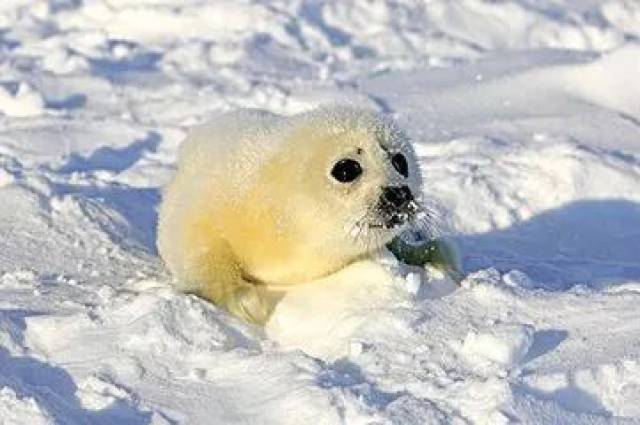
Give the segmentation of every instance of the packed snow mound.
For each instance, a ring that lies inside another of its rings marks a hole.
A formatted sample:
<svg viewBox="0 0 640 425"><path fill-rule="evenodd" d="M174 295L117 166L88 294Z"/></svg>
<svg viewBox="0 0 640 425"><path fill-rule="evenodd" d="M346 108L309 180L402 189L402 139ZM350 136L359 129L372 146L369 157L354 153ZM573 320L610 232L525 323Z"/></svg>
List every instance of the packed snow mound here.
<svg viewBox="0 0 640 425"><path fill-rule="evenodd" d="M530 326L517 324L513 325L498 324L492 323L486 329L472 330L466 336L462 348L464 353L472 359L476 361L481 358L506 366L512 366L520 362L527 354L533 342L534 329Z"/></svg>
<svg viewBox="0 0 640 425"><path fill-rule="evenodd" d="M7 87L0 86L0 112L10 117L25 117L41 115L43 112L44 102L39 93L35 91L28 85L24 83L19 83L15 89L15 94Z"/></svg>
<svg viewBox="0 0 640 425"><path fill-rule="evenodd" d="M15 424L26 423L36 425L46 425L51 423L52 418L41 410L37 403L34 399L29 397L21 398L9 387L3 387L0 391L0 411L3 424Z"/></svg>
<svg viewBox="0 0 640 425"><path fill-rule="evenodd" d="M410 295L409 288L404 279L397 279L394 275L377 263L369 261L363 261L351 265L332 276L292 288L278 305L266 328L267 335L285 348L303 349L306 353L325 359L334 360L347 356L352 350L360 350L356 337L374 322L391 325L394 317L387 317L386 310L402 303L402 298Z"/></svg>
<svg viewBox="0 0 640 425"><path fill-rule="evenodd" d="M5 0L0 3L0 333L0 424L184 424L188 423L351 424L637 423L640 419L640 312L640 148L639 60L640 5L636 0L577 1L377 1L49 0ZM265 330L245 325L200 299L172 291L155 249L156 208L175 167L176 154L188 128L216 114L240 107L257 107L289 115L332 101L359 103L392 115L404 125L414 140L424 176L424 195L440 206L462 252L465 277L460 288L435 271L402 266L386 253L288 292Z"/></svg>

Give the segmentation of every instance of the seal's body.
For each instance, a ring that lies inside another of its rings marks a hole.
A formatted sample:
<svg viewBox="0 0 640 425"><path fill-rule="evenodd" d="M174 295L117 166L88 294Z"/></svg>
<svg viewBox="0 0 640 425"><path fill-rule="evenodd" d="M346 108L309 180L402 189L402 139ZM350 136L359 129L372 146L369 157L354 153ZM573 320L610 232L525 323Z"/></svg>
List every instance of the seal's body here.
<svg viewBox="0 0 640 425"><path fill-rule="evenodd" d="M278 297L278 292L288 285L312 280L333 272L389 242L413 217L417 210L416 195L420 193L420 176L414 152L405 134L392 122L370 111L349 107L330 107L291 117L281 117L263 111L245 110L230 113L192 131L181 147L177 175L166 189L160 211L158 235L158 251L173 274L178 287L206 298L250 322L262 323L267 319Z"/></svg>

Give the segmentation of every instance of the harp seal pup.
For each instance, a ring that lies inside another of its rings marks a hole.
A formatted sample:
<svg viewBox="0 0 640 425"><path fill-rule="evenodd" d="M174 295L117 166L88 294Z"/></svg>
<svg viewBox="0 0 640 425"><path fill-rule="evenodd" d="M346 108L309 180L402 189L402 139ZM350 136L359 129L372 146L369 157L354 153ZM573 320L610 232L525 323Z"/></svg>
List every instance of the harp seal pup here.
<svg viewBox="0 0 640 425"><path fill-rule="evenodd" d="M240 110L222 115L208 123L193 129L180 147L177 173L165 190L159 212L158 243L159 253L174 277L174 285L181 290L207 299L248 322L264 325L287 286L316 279L330 274L384 246L402 231L415 217L420 208L416 198L421 194L421 176L414 151L406 134L391 119L372 111L352 106L332 105L286 118L259 110Z"/></svg>

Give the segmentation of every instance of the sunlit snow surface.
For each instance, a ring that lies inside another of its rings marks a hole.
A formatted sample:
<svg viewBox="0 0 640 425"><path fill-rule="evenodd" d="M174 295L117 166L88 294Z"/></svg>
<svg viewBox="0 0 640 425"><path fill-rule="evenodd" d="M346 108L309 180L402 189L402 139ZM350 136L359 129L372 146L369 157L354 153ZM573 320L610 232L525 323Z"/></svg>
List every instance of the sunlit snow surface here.
<svg viewBox="0 0 640 425"><path fill-rule="evenodd" d="M392 1L52 0L1 0L0 11L0 424L217 424L640 423L640 4L635 0ZM394 115L410 131L422 164L425 195L440 205L462 251L467 278L459 289L436 274L403 267L385 255L352 266L323 281L305 285L285 298L265 331L246 326L199 299L173 292L155 252L155 221L161 186L169 180L185 129L220 111L254 106L289 115L336 99L366 105Z"/></svg>

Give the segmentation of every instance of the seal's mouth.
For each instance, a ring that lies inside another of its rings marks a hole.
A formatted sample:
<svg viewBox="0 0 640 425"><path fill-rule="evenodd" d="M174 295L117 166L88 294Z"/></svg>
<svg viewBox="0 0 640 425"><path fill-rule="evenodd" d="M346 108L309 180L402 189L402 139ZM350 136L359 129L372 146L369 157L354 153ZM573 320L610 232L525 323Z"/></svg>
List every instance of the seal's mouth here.
<svg viewBox="0 0 640 425"><path fill-rule="evenodd" d="M382 192L376 207L380 221L370 225L370 227L375 227L389 229L394 229L403 225L413 220L419 208L409 187L405 186L393 186L383 187Z"/></svg>
<svg viewBox="0 0 640 425"><path fill-rule="evenodd" d="M405 186L388 186L382 188L382 192L376 203L371 206L361 218L356 221L354 226L350 227L349 232L356 239L364 237L369 234L368 230L375 231L373 234L376 240L389 236L390 232L397 232L402 227L409 223L413 223L420 218L423 213L424 209L422 205L416 201L409 187Z"/></svg>

